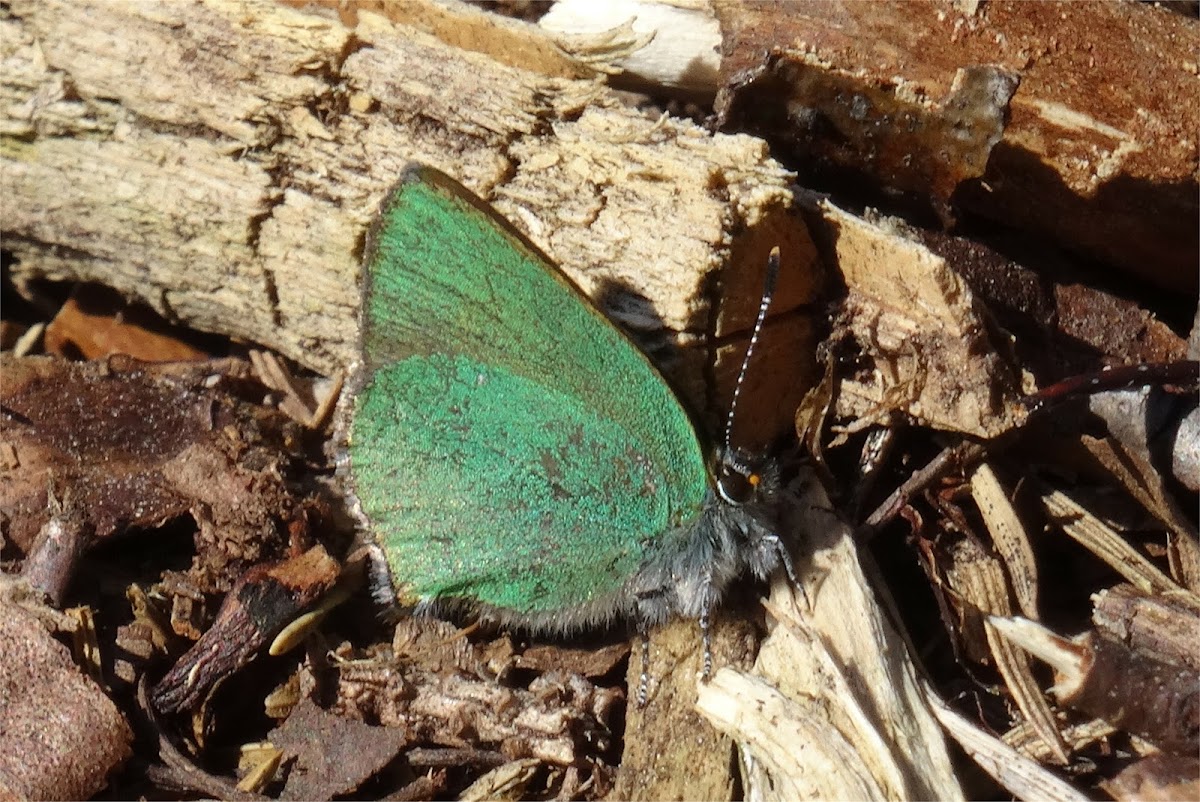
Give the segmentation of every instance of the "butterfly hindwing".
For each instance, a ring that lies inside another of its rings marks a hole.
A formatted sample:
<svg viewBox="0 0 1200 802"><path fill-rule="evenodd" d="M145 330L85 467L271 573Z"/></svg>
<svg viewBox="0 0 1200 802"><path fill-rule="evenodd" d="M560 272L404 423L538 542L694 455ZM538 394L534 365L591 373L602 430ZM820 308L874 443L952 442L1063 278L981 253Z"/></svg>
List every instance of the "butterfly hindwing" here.
<svg viewBox="0 0 1200 802"><path fill-rule="evenodd" d="M385 553L401 593L413 599L450 598L501 609L535 621L572 606L603 618L605 607L661 540L698 517L709 485L703 454L691 421L669 387L636 346L612 325L545 256L486 205L437 170L409 167L386 201L369 242L364 266L363 351L350 435L350 465L355 494Z"/></svg>

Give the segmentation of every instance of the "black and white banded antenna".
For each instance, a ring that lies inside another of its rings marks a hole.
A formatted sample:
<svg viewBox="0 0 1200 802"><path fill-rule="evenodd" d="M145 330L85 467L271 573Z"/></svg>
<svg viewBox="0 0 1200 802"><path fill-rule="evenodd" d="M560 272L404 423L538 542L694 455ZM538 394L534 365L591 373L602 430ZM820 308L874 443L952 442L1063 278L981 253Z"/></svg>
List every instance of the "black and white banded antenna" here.
<svg viewBox="0 0 1200 802"><path fill-rule="evenodd" d="M769 254L759 310L735 384L725 426L723 448L721 454L724 464L753 483L753 479L748 468L735 459L735 452L732 447L732 433L742 389L750 363L765 323L766 316L776 290L780 268L780 249L776 245ZM727 490L719 480L716 487L728 501L737 501L734 497L727 494Z"/></svg>

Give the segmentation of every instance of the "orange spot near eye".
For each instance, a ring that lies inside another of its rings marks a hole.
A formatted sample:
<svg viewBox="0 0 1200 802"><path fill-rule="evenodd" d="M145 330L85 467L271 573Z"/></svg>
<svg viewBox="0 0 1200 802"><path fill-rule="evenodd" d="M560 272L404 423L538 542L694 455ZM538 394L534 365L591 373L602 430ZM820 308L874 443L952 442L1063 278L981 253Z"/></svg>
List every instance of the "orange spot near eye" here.
<svg viewBox="0 0 1200 802"><path fill-rule="evenodd" d="M756 474L751 474L748 478L749 483L752 487L756 487L760 484L761 480L760 475Z"/></svg>

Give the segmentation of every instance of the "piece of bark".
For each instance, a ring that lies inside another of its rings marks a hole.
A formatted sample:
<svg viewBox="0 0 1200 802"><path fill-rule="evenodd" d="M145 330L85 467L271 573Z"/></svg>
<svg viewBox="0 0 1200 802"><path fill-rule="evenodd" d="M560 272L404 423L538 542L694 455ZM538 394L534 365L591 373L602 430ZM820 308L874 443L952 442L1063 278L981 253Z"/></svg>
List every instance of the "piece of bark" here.
<svg viewBox="0 0 1200 802"><path fill-rule="evenodd" d="M1007 619L993 617L988 620L1004 637L1048 663L1055 669L1054 693L1063 705L1077 709L1107 721L1116 727L1141 736L1162 749L1180 754L1194 755L1200 747L1200 672L1163 660L1089 631L1072 639L1062 637L1034 622L1019 618Z"/></svg>
<svg viewBox="0 0 1200 802"><path fill-rule="evenodd" d="M382 770L407 743L406 736L402 729L367 725L361 721L339 717L321 709L310 700L304 698L284 723L270 733L270 742L294 759L287 775L287 782L278 799L285 800L308 799L330 799L354 795L364 783Z"/></svg>
<svg viewBox="0 0 1200 802"><path fill-rule="evenodd" d="M855 421L850 431L886 419L898 411L926 426L988 438L1001 434L1024 421L1026 411L1015 402L1021 391L1021 376L1005 358L985 308L952 265L920 244L898 221L884 219L874 222L847 213L826 200L815 201L814 229L829 246L848 291L835 324L834 340L842 340L860 356L845 374L833 377L840 384L836 397L836 415Z"/></svg>
<svg viewBox="0 0 1200 802"><path fill-rule="evenodd" d="M1103 783L1102 788L1119 802L1184 802L1200 798L1200 759L1193 755L1183 756L1159 753L1147 757L1125 768L1110 780Z"/></svg>
<svg viewBox="0 0 1200 802"><path fill-rule="evenodd" d="M154 527L189 514L196 522L197 569L219 588L254 563L282 546L281 522L297 509L298 501L283 477L303 444L293 425L275 410L247 400L240 391L261 399L262 387L248 380L248 365L237 360L148 364L122 356L82 364L51 357L13 358L0 354L0 418L4 423L0 448L11 455L11 467L0 482L0 506L5 512L5 545L27 555L38 535L73 549L133 529ZM56 548L35 559L34 570L57 586L69 580L69 550Z"/></svg>
<svg viewBox="0 0 1200 802"><path fill-rule="evenodd" d="M1093 595L1093 621L1098 629L1105 637L1119 642L1133 650L1200 671L1200 656L1196 649L1196 636L1200 628L1200 598L1193 593L1182 590L1170 590L1147 594L1131 585L1121 584Z"/></svg>
<svg viewBox="0 0 1200 802"><path fill-rule="evenodd" d="M684 353L664 370L697 410L720 408L728 388L710 398L703 373L716 339L748 328L753 321L767 252L780 245L786 265L772 311L782 314L814 299L815 252L791 206L790 175L768 157L764 143L751 137L712 135L690 122L647 118L595 81L555 78L505 65L363 10L353 31L338 21L261 0L159 6L92 2L17 2L0 22L8 46L0 107L6 189L0 208L18 287L38 278L100 281L148 304L169 319L262 344L322 373L344 368L355 356L360 252L366 228L406 161L421 160L458 177L532 238L616 319L646 342ZM790 360L803 371L813 347L809 342ZM798 397L801 385L789 374L780 394ZM717 297L737 297L739 308L722 307ZM775 413L774 431L786 427L784 416ZM736 373L736 358L717 375Z"/></svg>
<svg viewBox="0 0 1200 802"><path fill-rule="evenodd" d="M1052 270L1046 259L1028 252L1028 262L1038 264L1037 271L980 242L931 230L920 230L917 235L928 248L956 268L1000 324L1013 335L1012 348L1024 370L1031 372L1042 387L1074 375L1094 370L1102 364L1125 363L1170 362L1186 358L1186 341L1145 307L1100 288L1078 283L1078 272L1070 270L1065 261Z"/></svg>
<svg viewBox="0 0 1200 802"><path fill-rule="evenodd" d="M793 149L807 163L829 162L862 172L890 186L948 200L1020 230L1041 232L1075 249L1170 290L1197 291L1197 131L1200 124L1196 77L1200 30L1195 21L1142 3L1090 4L991 1L965 5L948 2L882 4L816 1L779 3L716 2L724 40L723 89L716 106L728 123L756 130ZM1020 83L1007 104L978 73L1013 75ZM1003 125L998 141L978 133L989 118ZM985 91L961 91L974 82ZM1004 113L988 117L989 107Z"/></svg>

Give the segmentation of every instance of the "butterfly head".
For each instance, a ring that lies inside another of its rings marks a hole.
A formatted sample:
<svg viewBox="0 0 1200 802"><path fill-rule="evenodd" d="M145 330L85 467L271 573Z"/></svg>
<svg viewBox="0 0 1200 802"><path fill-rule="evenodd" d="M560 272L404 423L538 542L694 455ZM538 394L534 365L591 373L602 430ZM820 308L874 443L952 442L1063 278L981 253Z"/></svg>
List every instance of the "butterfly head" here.
<svg viewBox="0 0 1200 802"><path fill-rule="evenodd" d="M718 498L732 507L739 507L767 500L778 489L779 479L775 461L768 456L760 454L753 454L743 449L721 449L716 458L716 464L713 473L713 482Z"/></svg>
<svg viewBox="0 0 1200 802"><path fill-rule="evenodd" d="M718 455L715 470L714 482L717 495L725 502L734 506L742 506L758 499L764 490L766 459L753 456L744 450L726 448Z"/></svg>

